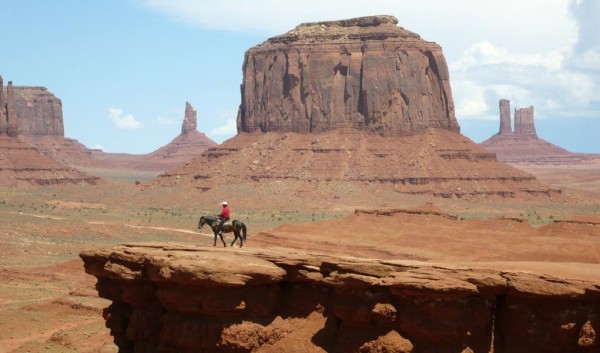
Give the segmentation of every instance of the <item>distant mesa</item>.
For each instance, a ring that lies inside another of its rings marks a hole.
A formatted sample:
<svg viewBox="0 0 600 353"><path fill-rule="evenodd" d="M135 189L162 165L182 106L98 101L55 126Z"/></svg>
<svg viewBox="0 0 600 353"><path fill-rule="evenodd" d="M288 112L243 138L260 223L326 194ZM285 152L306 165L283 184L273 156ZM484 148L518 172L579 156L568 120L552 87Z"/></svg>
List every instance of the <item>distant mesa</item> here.
<svg viewBox="0 0 600 353"><path fill-rule="evenodd" d="M323 132L342 127L350 127L365 131L390 135L411 133L429 128L439 128L459 132L459 127L455 115L447 65L440 46L422 39L416 34L396 25L398 20L391 16L371 16L338 21L305 23L282 35L276 36L248 50L244 58L240 105L237 122L239 132Z"/></svg>
<svg viewBox="0 0 600 353"><path fill-rule="evenodd" d="M423 40L416 34L397 26L396 18L389 16L374 16L337 21L302 24L283 35L273 37L246 52L244 61L241 100L237 121L238 135L207 151L187 164L158 176L156 185L188 184L204 191L236 184L252 182L257 187L281 189L280 185L294 195L321 190L323 185L356 188L360 189L364 184L377 185L391 192L467 198L475 197L554 196L561 193L537 182L533 176L497 161L495 156L459 133L446 62L441 49L437 44Z"/></svg>
<svg viewBox="0 0 600 353"><path fill-rule="evenodd" d="M185 115L180 136L167 145L147 155L135 155L124 153L106 153L99 150L89 149L78 141L64 136L64 126L62 106L62 102L44 87L14 87L10 81L0 97L0 102L4 108L0 113L0 132L12 137L17 137L36 147L39 151L63 164L76 168L126 169L162 172L182 165L216 143L196 130L197 121L196 112L188 101L186 104Z"/></svg>
<svg viewBox="0 0 600 353"><path fill-rule="evenodd" d="M35 147L26 142L22 137L39 133L63 133L62 114L60 100L56 100L43 88L23 89L19 87L14 87L11 80L4 88L2 77L0 75L0 185L5 186L49 185L70 184L95 184L99 182L99 178L87 175L75 169L65 166L53 158L42 153ZM27 104L29 99L37 104ZM38 101L36 97L45 97Z"/></svg>
<svg viewBox="0 0 600 353"><path fill-rule="evenodd" d="M515 108L514 113L514 132L512 128L512 119L510 113L510 101L506 99L499 100L500 120L500 125L499 132L481 143L481 146L496 154L500 161L511 163L554 164L571 163L591 159L598 159L600 156L592 154L572 153L562 148L544 140L538 137L535 126L534 119L534 107L532 106L525 108Z"/></svg>

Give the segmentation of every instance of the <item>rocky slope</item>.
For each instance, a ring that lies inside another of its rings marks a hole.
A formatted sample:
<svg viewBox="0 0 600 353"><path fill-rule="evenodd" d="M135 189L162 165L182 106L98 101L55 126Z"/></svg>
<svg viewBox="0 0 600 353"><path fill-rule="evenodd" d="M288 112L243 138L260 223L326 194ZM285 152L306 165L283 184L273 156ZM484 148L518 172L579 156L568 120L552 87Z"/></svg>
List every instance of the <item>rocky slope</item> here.
<svg viewBox="0 0 600 353"><path fill-rule="evenodd" d="M397 26L398 20L391 16L373 16L345 20L302 24L285 34L274 37L246 52L243 68L242 98L238 116L238 131L316 132L342 127L354 127L363 130L387 134L408 133L432 127L460 131L455 116L447 65L441 49L437 44L423 40L416 34Z"/></svg>
<svg viewBox="0 0 600 353"><path fill-rule="evenodd" d="M564 279L550 276L490 269L476 269L439 264L435 265L397 260L375 260L308 253L299 250L219 249L177 244L123 244L115 248L86 251L80 254L87 272L97 277L99 295L113 301L103 314L121 352L332 352L440 352L524 352L597 352L600 348L595 334L599 327L600 282Z"/></svg>
<svg viewBox="0 0 600 353"><path fill-rule="evenodd" d="M32 185L50 185L73 184L95 184L99 182L99 178L85 174L73 168L64 165L38 151L37 149L18 138L0 134L0 185L6 187L20 187Z"/></svg>
<svg viewBox="0 0 600 353"><path fill-rule="evenodd" d="M534 177L513 167L497 162L494 154L488 152L460 134L445 130L431 129L424 132L398 138L385 137L352 129L339 129L334 131L308 134L294 133L242 133L218 146L211 148L182 167L160 175L156 181L156 185L192 185L202 190L209 190L219 185L252 184L259 188L269 183L283 182L297 195L308 189L318 190L320 184L343 183L353 187L363 187L368 184L376 184L390 192L409 194L427 194L445 197L457 197L464 198L493 196L506 197L559 197L560 191L537 183Z"/></svg>

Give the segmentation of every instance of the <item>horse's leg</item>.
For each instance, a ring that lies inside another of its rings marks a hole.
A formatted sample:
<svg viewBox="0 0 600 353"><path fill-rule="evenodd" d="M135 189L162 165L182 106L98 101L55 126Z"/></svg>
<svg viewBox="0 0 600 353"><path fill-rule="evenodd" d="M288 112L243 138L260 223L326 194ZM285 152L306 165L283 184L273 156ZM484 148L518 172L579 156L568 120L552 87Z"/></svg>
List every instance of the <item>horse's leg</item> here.
<svg viewBox="0 0 600 353"><path fill-rule="evenodd" d="M214 240L213 247L217 246L216 245L217 238L217 234L218 233L214 232Z"/></svg>
<svg viewBox="0 0 600 353"><path fill-rule="evenodd" d="M236 233L234 231L234 235L235 235L233 240L230 245L231 246L233 246L236 241L238 237Z"/></svg>
<svg viewBox="0 0 600 353"><path fill-rule="evenodd" d="M222 242L224 247L226 247L226 244L223 237L222 233L220 233L218 234Z"/></svg>
<svg viewBox="0 0 600 353"><path fill-rule="evenodd" d="M243 247L243 238L238 229L236 232L236 237L239 237L240 241L240 248Z"/></svg>

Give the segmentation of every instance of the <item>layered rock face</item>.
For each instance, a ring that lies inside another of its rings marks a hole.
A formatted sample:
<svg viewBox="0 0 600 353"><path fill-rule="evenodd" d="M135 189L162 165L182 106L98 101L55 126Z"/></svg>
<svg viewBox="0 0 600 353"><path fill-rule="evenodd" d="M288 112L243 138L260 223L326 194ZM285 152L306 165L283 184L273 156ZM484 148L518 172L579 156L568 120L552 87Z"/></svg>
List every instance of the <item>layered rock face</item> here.
<svg viewBox="0 0 600 353"><path fill-rule="evenodd" d="M253 182L258 187L285 182L286 189L294 195L302 194L308 189L320 190L319 184L339 183L344 189L361 188L367 185L377 185L394 193L407 194L428 194L437 196L466 198L495 196L504 197L560 197L560 191L536 182L533 176L497 161L495 156L463 136L449 131L434 129L418 134L396 138L385 137L352 129L310 134L280 133L251 133L240 134L218 146L209 148L200 156L181 167L160 175L155 182L161 185L180 185L190 184L205 191L224 185L230 185Z"/></svg>
<svg viewBox="0 0 600 353"><path fill-rule="evenodd" d="M64 136L64 128L62 108L62 102L51 93L45 87L14 87L11 80L4 89L2 78L0 76L0 133L6 133L13 137L19 135Z"/></svg>
<svg viewBox="0 0 600 353"><path fill-rule="evenodd" d="M600 159L600 155L573 153L542 139L537 136L534 120L534 107L522 108L516 108L514 111L514 133L512 130L512 120L510 114L510 100L502 99L499 104L500 108L500 127L499 132L481 143L484 148L496 154L499 160L510 163L545 164L559 164L579 162L590 160L596 160Z"/></svg>
<svg viewBox="0 0 600 353"><path fill-rule="evenodd" d="M95 184L100 182L99 178L87 175L75 169L66 166L60 163L56 160L40 152L39 150L20 139L4 135L0 135L0 186L19 187L34 185L39 185L43 186L50 185L79 184Z"/></svg>
<svg viewBox="0 0 600 353"><path fill-rule="evenodd" d="M387 134L410 133L432 127L458 132L459 126L455 117L447 65L441 49L437 44L423 40L416 34L397 26L397 19L390 16L374 16L345 20L302 24L285 34L274 37L246 52L243 68L244 80L241 89L241 103L238 115L238 132L268 131L289 132L320 132L342 127L353 127L361 130Z"/></svg>
<svg viewBox="0 0 600 353"><path fill-rule="evenodd" d="M514 353L537 352L597 352L600 348L596 334L600 324L600 282L562 279L546 275L439 265L434 266L399 260L376 260L311 254L299 251L245 249L240 251L175 244L146 244L123 244L115 248L81 252L86 272L97 277L99 295L113 302L103 313L120 352L265 352L339 352L350 353L388 352L437 353L476 352Z"/></svg>
<svg viewBox="0 0 600 353"><path fill-rule="evenodd" d="M18 118L18 122L20 133L24 135L55 136L64 137L64 127L62 107L62 102L44 87L15 87L15 111Z"/></svg>

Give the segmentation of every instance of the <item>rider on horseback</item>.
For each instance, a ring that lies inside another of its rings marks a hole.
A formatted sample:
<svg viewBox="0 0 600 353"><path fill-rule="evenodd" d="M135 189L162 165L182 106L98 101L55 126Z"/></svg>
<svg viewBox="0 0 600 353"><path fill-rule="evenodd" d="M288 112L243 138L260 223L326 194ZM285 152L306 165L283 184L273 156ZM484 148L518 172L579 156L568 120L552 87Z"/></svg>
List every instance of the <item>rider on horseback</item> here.
<svg viewBox="0 0 600 353"><path fill-rule="evenodd" d="M231 215L231 211L226 201L223 201L221 205L222 205L223 208L221 212L218 216L220 220L219 226L218 231L219 229L219 235L222 235L224 223L230 219Z"/></svg>

